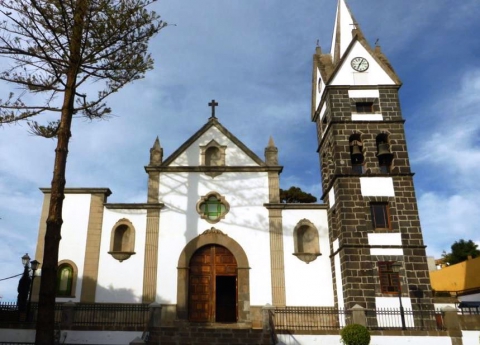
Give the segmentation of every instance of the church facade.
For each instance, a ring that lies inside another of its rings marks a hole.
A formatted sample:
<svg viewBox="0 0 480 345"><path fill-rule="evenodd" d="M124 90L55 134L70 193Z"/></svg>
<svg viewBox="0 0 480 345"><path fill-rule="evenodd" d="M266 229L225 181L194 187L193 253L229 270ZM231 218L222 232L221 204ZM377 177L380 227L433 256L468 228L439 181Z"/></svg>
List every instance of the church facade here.
<svg viewBox="0 0 480 345"><path fill-rule="evenodd" d="M148 178L146 203L109 203L107 199L111 193L108 188L67 188L65 193L62 234L59 251L57 300L94 303L161 303L171 314L173 319L195 322L227 322L250 323L258 318L264 305L352 308L356 304L369 309L399 307L399 292L404 307L415 309L432 303L427 263L421 231L398 94L401 82L379 47L370 47L344 0L339 0L331 51L325 54L318 46L313 58L312 97L312 119L317 129L324 204L280 204L279 180L282 169L273 139L268 140L263 158L258 156L221 124L213 112L207 123L168 157L163 158L163 150L157 137L150 151L150 162L145 168ZM49 189L42 189L44 197L36 257L41 260L50 195Z"/></svg>

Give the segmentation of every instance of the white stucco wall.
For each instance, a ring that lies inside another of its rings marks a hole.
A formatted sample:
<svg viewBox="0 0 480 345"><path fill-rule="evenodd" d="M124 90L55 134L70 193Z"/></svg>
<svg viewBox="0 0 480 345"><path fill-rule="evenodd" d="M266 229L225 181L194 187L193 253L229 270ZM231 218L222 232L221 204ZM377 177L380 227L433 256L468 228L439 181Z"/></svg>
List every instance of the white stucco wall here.
<svg viewBox="0 0 480 345"><path fill-rule="evenodd" d="M229 139L225 136L215 127L211 127L184 152L172 162L170 166L197 166L201 165L200 156L201 151L200 147L208 144L211 140L215 140L218 144L227 146L225 164L228 166L255 166L259 165L247 155Z"/></svg>
<svg viewBox="0 0 480 345"><path fill-rule="evenodd" d="M286 298L287 306L334 306L334 301L333 288L330 259L329 257L330 251L328 232L327 211L322 209L317 210L282 210L284 256L285 274ZM301 219L307 219L314 224L318 231L319 235L319 244L321 256L308 264L294 256L294 242L293 233L296 226Z"/></svg>
<svg viewBox="0 0 480 345"><path fill-rule="evenodd" d="M127 345L137 337L141 337L142 332L102 331L62 331L62 339L66 333L66 343L73 344L112 345ZM370 345L451 345L451 338L447 336L443 337L431 336L372 336ZM278 334L279 344L290 345L337 345L341 344L341 340L340 335L313 335L291 334ZM35 330L7 329L0 329L0 339L5 342L34 342L35 334ZM463 331L463 345L476 345L480 344L479 339L480 331Z"/></svg>
<svg viewBox="0 0 480 345"><path fill-rule="evenodd" d="M393 179L389 177L360 177L361 190L362 196L382 196L393 197L395 196L393 183Z"/></svg>
<svg viewBox="0 0 480 345"><path fill-rule="evenodd" d="M352 113L351 118L352 121L383 121L383 116L382 114L378 114L358 113Z"/></svg>
<svg viewBox="0 0 480 345"><path fill-rule="evenodd" d="M77 303L80 299L82 279L78 279L82 277L84 269L85 252L91 199L91 194L66 194L64 201L62 213L63 222L62 229L62 239L60 243L58 261L67 260L73 261L77 267L78 271L78 277L75 292L75 298L70 297L66 298L57 298L56 300L60 302L71 300Z"/></svg>
<svg viewBox="0 0 480 345"><path fill-rule="evenodd" d="M480 331L462 331L463 339L463 345L479 345L480 343Z"/></svg>
<svg viewBox="0 0 480 345"><path fill-rule="evenodd" d="M334 186L332 186L328 193L329 197L329 208L332 208L335 204L335 191Z"/></svg>
<svg viewBox="0 0 480 345"><path fill-rule="evenodd" d="M399 310L400 306L400 302L398 296L394 296L388 297L375 297L376 308L380 309ZM385 315L385 317L382 315L377 313L377 321L379 327L401 327L401 318L399 314L396 319L393 320L391 315ZM411 299L408 297L402 297L402 305L405 310L412 310ZM405 322L407 327L414 327L414 322L413 315L405 315Z"/></svg>
<svg viewBox="0 0 480 345"><path fill-rule="evenodd" d="M177 265L180 254L187 243L208 229L214 227L220 230L238 243L245 250L250 266L250 304L255 305L264 305L271 302L270 251L268 216L268 210L262 205L268 201L268 174L264 172L245 172L243 173L224 173L213 178L201 173L163 173L160 177L160 201L166 205L161 211L157 287L157 296L158 302L167 303L176 303L177 285ZM219 193L229 203L230 209L225 218L217 223L213 224L201 219L196 210L196 205L200 198L212 191Z"/></svg>
<svg viewBox="0 0 480 345"><path fill-rule="evenodd" d="M451 338L447 336L443 337L429 336L431 337L423 336L372 336L371 339L370 345L406 345L404 344L413 345L451 345ZM342 344L341 339L339 335L300 335L302 334L286 335L278 335L281 344L290 345L337 345ZM478 338L476 343L465 343L465 337L464 339L464 345L478 345Z"/></svg>
<svg viewBox="0 0 480 345"><path fill-rule="evenodd" d="M373 246L378 245L402 245L401 237L401 233L367 233L368 239L368 244ZM370 255L403 255L403 248L370 248Z"/></svg>
<svg viewBox="0 0 480 345"><path fill-rule="evenodd" d="M96 302L125 303L137 303L141 301L143 290L143 275L146 222L146 210L124 210L104 209L103 229L101 236L101 241L99 262L98 281L96 292ZM110 251L110 243L113 227L122 218L128 219L133 225L135 229L135 250L136 254L131 256L128 260L120 262L107 253Z"/></svg>
<svg viewBox="0 0 480 345"><path fill-rule="evenodd" d="M337 304L339 309L344 309L344 300L342 279L342 275L340 261L340 256L337 252L334 256L334 269L336 288L337 300ZM332 247L334 254L339 248L339 242L338 238L332 243ZM343 327L345 324L345 315L341 314L339 318L340 319L340 323Z"/></svg>
<svg viewBox="0 0 480 345"><path fill-rule="evenodd" d="M395 83L362 45L357 41L352 48L344 61L344 63L340 68L332 81L329 85L394 85ZM354 71L350 64L351 60L356 57L363 57L367 59L369 63L369 67L367 71L360 73Z"/></svg>
<svg viewBox="0 0 480 345"><path fill-rule="evenodd" d="M379 90L377 89L361 89L359 90L348 90L348 94L350 98L379 98Z"/></svg>

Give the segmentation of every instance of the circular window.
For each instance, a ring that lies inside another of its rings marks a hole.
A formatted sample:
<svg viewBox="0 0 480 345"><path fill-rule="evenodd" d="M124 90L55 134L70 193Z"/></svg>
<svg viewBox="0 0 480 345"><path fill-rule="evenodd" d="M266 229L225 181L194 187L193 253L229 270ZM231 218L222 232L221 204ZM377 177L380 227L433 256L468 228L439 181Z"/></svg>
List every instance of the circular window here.
<svg viewBox="0 0 480 345"><path fill-rule="evenodd" d="M197 205L197 212L200 214L201 218L211 223L215 223L224 218L229 210L229 206L223 197L216 193L210 193L205 196L203 196Z"/></svg>

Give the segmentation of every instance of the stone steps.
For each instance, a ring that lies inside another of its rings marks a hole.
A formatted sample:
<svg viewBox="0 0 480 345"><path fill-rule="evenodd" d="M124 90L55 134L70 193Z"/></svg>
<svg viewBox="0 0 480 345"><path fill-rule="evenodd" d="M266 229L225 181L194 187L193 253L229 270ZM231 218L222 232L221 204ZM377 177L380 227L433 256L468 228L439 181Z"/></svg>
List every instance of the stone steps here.
<svg viewBox="0 0 480 345"><path fill-rule="evenodd" d="M243 328L230 328L223 326L216 327L212 326L205 327L194 325L186 325L184 326L150 328L150 335L147 344L152 345L209 345L213 344L234 345L270 345L270 334L261 329Z"/></svg>

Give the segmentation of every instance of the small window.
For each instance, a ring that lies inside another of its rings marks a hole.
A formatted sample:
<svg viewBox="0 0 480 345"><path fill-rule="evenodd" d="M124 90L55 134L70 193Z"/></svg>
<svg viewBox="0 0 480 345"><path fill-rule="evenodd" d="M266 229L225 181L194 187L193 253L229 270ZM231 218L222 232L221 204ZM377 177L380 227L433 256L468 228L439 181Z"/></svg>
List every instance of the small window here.
<svg viewBox="0 0 480 345"><path fill-rule="evenodd" d="M371 211L373 228L376 230L391 230L390 217L389 208L388 203L371 203L370 205Z"/></svg>
<svg viewBox="0 0 480 345"><path fill-rule="evenodd" d="M356 102L356 112L359 113L373 113L373 102Z"/></svg>
<svg viewBox="0 0 480 345"><path fill-rule="evenodd" d="M215 223L225 217L229 210L229 206L223 197L216 193L210 193L202 198L197 205L197 212L200 214L201 218L211 223Z"/></svg>
<svg viewBox="0 0 480 345"><path fill-rule="evenodd" d="M382 293L386 293L390 294L397 293L398 295L400 282L399 279L399 273L395 273L392 268L393 262L387 262L379 262L377 263L379 274L381 290Z"/></svg>
<svg viewBox="0 0 480 345"><path fill-rule="evenodd" d="M57 274L57 286L56 293L58 297L72 297L72 290L74 274L74 271L72 266L68 264L62 264L58 267Z"/></svg>

